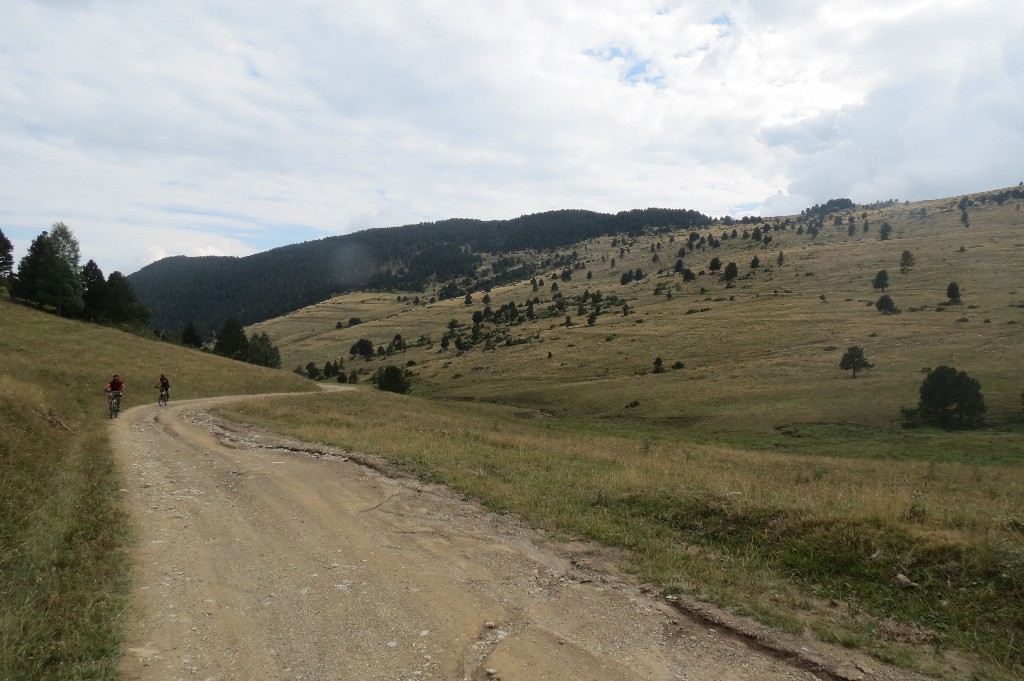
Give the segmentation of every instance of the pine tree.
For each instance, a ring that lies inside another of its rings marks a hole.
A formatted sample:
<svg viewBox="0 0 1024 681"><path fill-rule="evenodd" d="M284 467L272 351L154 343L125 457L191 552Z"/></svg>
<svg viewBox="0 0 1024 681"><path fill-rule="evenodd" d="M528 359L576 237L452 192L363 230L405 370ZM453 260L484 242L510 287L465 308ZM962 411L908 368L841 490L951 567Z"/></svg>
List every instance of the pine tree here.
<svg viewBox="0 0 1024 681"><path fill-rule="evenodd" d="M13 244L4 234L0 228L0 279L4 280L9 279L13 271L14 260L13 257Z"/></svg>
<svg viewBox="0 0 1024 681"><path fill-rule="evenodd" d="M248 350L249 342L239 319L235 317L230 317L225 322L217 337L214 347L214 352L227 357L244 361L248 359Z"/></svg>
<svg viewBox="0 0 1024 681"><path fill-rule="evenodd" d="M862 348L858 346L850 346L842 357L838 367L842 370L852 370L852 378L856 378L857 372L861 370L872 368L873 364L868 361Z"/></svg>

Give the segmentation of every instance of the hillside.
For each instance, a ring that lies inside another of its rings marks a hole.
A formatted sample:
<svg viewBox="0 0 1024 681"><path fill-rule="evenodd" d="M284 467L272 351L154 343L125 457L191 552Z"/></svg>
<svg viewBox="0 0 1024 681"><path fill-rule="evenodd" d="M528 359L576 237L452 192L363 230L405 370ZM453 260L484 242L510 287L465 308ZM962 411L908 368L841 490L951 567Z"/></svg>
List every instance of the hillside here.
<svg viewBox="0 0 1024 681"><path fill-rule="evenodd" d="M1024 192L1014 189L921 202L813 212L768 223L769 244L764 244L765 225L730 226L599 237L546 254L537 275L440 301L441 286L411 293L350 293L254 326L279 344L285 366L335 366L364 385L377 369L392 363L411 374L412 397L384 397L361 389L343 403L321 395L273 405L242 405L229 409L230 417L377 456L556 533L592 539L623 550L622 565L663 592L710 601L792 632L869 651L881 659L947 679L1019 679L1024 671L1024 584L1024 403L1024 293L1018 268L1024 254ZM978 379L986 407L986 428L964 431L902 427L901 407L915 407L925 373L944 364ZM854 378L838 364L849 346L862 347L873 366ZM875 306L881 295L890 295L900 312L886 315ZM367 359L349 353L361 339L377 350ZM873 286L881 269L889 274L885 290ZM723 276L730 262L738 266L732 285ZM484 259L477 276L486 279L492 259ZM947 296L954 281L961 298Z"/></svg>
<svg viewBox="0 0 1024 681"><path fill-rule="evenodd" d="M309 382L290 375L80 322L71 321L7 302L6 296L0 297L0 476L0 642L0 679L116 679L131 564L128 560L132 528L119 501L125 472L117 467L108 441L105 384L115 371L127 380L124 407L156 400L155 380L162 371L172 380L172 400L226 394L308 390Z"/></svg>
<svg viewBox="0 0 1024 681"><path fill-rule="evenodd" d="M268 319L326 299L336 293L354 290L420 290L430 282L472 277L483 253L500 254L514 251L555 249L592 237L618 233L639 234L646 228L703 226L711 219L693 210L646 209L622 212L614 215L578 210L553 211L506 220L485 221L457 219L391 228L370 230L282 247L243 258L174 256L154 263L127 277L140 301L150 310L154 327L178 333L190 319L205 335L220 327L228 316L235 316L246 324ZM518 263L508 262L505 269L514 269Z"/></svg>
<svg viewBox="0 0 1024 681"><path fill-rule="evenodd" d="M440 285L420 294L351 293L252 327L267 332L280 347L285 368L341 360L346 370L366 373L385 362L410 365L419 392L511 403L560 415L640 419L704 434L757 431L773 440L781 423L896 423L900 406L915 404L922 368L947 364L965 369L982 380L992 422L1017 418L1024 381L1020 363L1009 361L1024 343L1024 295L1017 270L1023 254L1024 194L1013 189L972 196L967 229L962 223L961 197L780 219L756 227L772 240L755 242L753 224L698 229L697 247L680 258L695 279L674 270L680 249L691 239L689 229L590 239L536 260L538 287L528 277L489 290L473 292L469 306L462 297L439 301ZM408 347L398 355L366 362L350 359L349 349L362 337L387 350L397 333ZM840 355L851 345L863 346L875 368L852 381L838 367ZM738 275L732 286L710 271L711 259L737 263ZM903 310L893 315L880 314L873 305L884 292ZM955 280L963 292L960 305L947 305L946 287ZM873 278L884 268L891 282L885 291L873 289ZM902 251L911 251L915 265L900 273ZM639 268L646 276L623 285L622 276ZM666 374L654 374L654 360L661 357ZM474 333L474 313L488 316ZM886 241L879 238L883 223L893 230ZM490 269L486 261L476 276L485 280ZM452 340L447 351L440 347L445 334ZM534 319L527 315L527 302L533 301ZM455 337L462 337L464 351L455 348ZM552 260L569 264L541 267ZM353 316L364 323L350 327Z"/></svg>

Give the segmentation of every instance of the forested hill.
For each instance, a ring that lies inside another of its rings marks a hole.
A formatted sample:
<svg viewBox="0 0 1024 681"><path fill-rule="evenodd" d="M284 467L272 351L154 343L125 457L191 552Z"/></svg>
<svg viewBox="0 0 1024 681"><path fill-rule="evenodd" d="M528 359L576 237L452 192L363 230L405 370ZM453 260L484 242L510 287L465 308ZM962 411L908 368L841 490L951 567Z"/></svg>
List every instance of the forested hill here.
<svg viewBox="0 0 1024 681"><path fill-rule="evenodd" d="M128 276L139 300L150 310L153 327L175 332L192 320L203 334L220 327L228 316L237 316L244 325L265 320L329 298L336 293L357 289L421 291L431 279L442 282L472 276L482 253L500 254L531 249L542 250L559 248L593 237L622 233L639 234L646 228L707 226L713 219L693 210L648 208L626 211L612 215L582 210L560 210L495 221L456 219L391 228L375 229L277 248L244 258L169 256Z"/></svg>

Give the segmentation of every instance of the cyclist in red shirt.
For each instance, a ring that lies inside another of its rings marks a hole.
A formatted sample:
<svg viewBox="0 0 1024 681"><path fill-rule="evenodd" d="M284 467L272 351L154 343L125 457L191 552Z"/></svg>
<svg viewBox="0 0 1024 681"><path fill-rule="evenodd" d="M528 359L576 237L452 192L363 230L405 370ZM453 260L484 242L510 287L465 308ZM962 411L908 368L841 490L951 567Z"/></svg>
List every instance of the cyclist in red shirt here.
<svg viewBox="0 0 1024 681"><path fill-rule="evenodd" d="M114 374L110 382L108 382L106 390L108 392L119 392L123 393L125 386L125 382L116 374Z"/></svg>

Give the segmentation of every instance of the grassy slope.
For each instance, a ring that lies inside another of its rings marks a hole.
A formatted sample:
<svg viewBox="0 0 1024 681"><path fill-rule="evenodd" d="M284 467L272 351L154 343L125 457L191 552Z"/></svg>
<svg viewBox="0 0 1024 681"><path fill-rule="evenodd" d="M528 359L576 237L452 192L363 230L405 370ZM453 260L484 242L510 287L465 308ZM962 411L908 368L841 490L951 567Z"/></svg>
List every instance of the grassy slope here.
<svg viewBox="0 0 1024 681"><path fill-rule="evenodd" d="M124 408L157 398L151 387L161 371L171 377L174 399L225 394L302 390L310 385L292 374L254 367L107 329L69 321L0 300L0 473L0 679L116 679L125 603L130 577L131 527L119 503L120 475L107 441L106 400L102 390L111 374L118 371L128 382Z"/></svg>
<svg viewBox="0 0 1024 681"><path fill-rule="evenodd" d="M624 297L635 312L608 311L590 328L570 304L574 326L559 326L565 315L515 326L509 333L531 342L489 351L441 352L437 343L452 318L468 326L482 294L468 307L461 299L417 307L383 294L348 295L258 326L282 346L286 366L346 357L346 370L413 361L417 394L461 400L456 404L406 400L350 404L333 395L266 411L239 409L248 418L382 455L543 524L629 547L639 574L660 584L704 594L797 630L808 625L824 637L870 648L885 658L955 676L960 654L994 678L1015 678L1024 659L1024 478L1020 396L1024 385L1024 299L1017 267L1024 255L1024 214L1019 201L971 207L971 228L965 231L953 198L869 211L867 234L857 210L855 236L828 223L815 241L789 230L776 232L770 250L739 239L683 258L691 270L705 269L713 256L736 261L745 276L755 253L762 267L730 288L711 274L685 284L677 274L654 275L659 266L670 268L685 234L638 239L624 256L607 239L578 246L588 265L559 287L566 298L588 289ZM943 363L965 370L982 383L992 429L970 434L900 429L899 406L914 406L923 369ZM384 345L398 332L408 341L430 334L435 344L371 363L347 359L348 347L362 336ZM551 271L536 294L527 282L490 291L492 308L538 296L548 305ZM878 269L887 269L900 315L879 315L871 283ZM876 366L853 380L837 368L843 349L856 343ZM639 283L619 285L620 272L640 267L653 276ZM922 589L904 593L891 580L901 571L922 583ZM960 283L962 305L943 306L948 282ZM912 251L918 264L907 275L898 272L901 251ZM650 372L655 356L686 367L657 374ZM877 239L882 220L896 228L890 241ZM334 327L353 315L366 322L349 330ZM517 419L524 409L558 418ZM659 282L670 286L674 298L652 293ZM651 264L651 245L660 242L660 264ZM511 408L473 404L465 399L508 404ZM443 422L443 447L432 433Z"/></svg>
<svg viewBox="0 0 1024 681"><path fill-rule="evenodd" d="M971 230L962 227L955 200L946 199L868 212L872 230L863 234L858 212L856 237L828 225L815 241L791 231L776 231L769 250L741 240L723 242L722 248L688 255L683 260L694 271L705 269L713 256L736 261L744 275L754 254L762 259L762 268L727 290L719 277L705 275L685 284L678 275L653 276L658 267L671 268L683 234L672 244L663 236L638 240L622 259L606 238L578 248L595 276L588 282L580 271L559 289L568 298L587 289L625 298L636 312L624 317L611 309L591 327L571 309L574 327L556 327L565 316L529 322L513 329L513 335L534 341L493 352L439 353L437 343L451 318L469 327L472 311L482 309L479 292L472 307L455 300L416 307L385 294L350 294L257 326L281 346L285 367L348 357L348 348L362 336L384 345L398 332L409 342L428 334L435 342L432 348L414 348L396 359L417 361L418 386L433 395L471 397L546 409L559 416L590 416L667 421L672 432L684 429L701 436L769 436L777 425L821 422L871 426L899 421L899 406L915 404L922 369L945 363L966 370L982 383L992 423L1006 422L1020 416L1024 368L1013 360L1024 342L1024 284L1019 283L1018 265L1024 255L1024 214L1014 201L971 208ZM491 290L491 307L539 296L545 305L551 300L549 271L542 290L534 294L527 283ZM876 367L853 381L837 368L842 351L854 344L862 346ZM892 286L887 291L904 312L887 317L872 307L881 292L870 287L877 270L887 268ZM664 375L648 374L656 356L669 365L682 360L687 368ZM941 307L949 281L960 283L963 305ZM620 286L620 273L639 267L653 275L642 282ZM918 263L908 275L899 274L899 257L904 248L913 252ZM884 219L896 228L891 241L878 241L878 228ZM338 330L334 323L359 315L365 324ZM652 294L658 282L672 286L673 300ZM661 241L660 265L651 264L650 244ZM786 254L783 267L774 264L779 250ZM641 406L625 412L623 407L636 398ZM347 369L364 366L347 360Z"/></svg>

